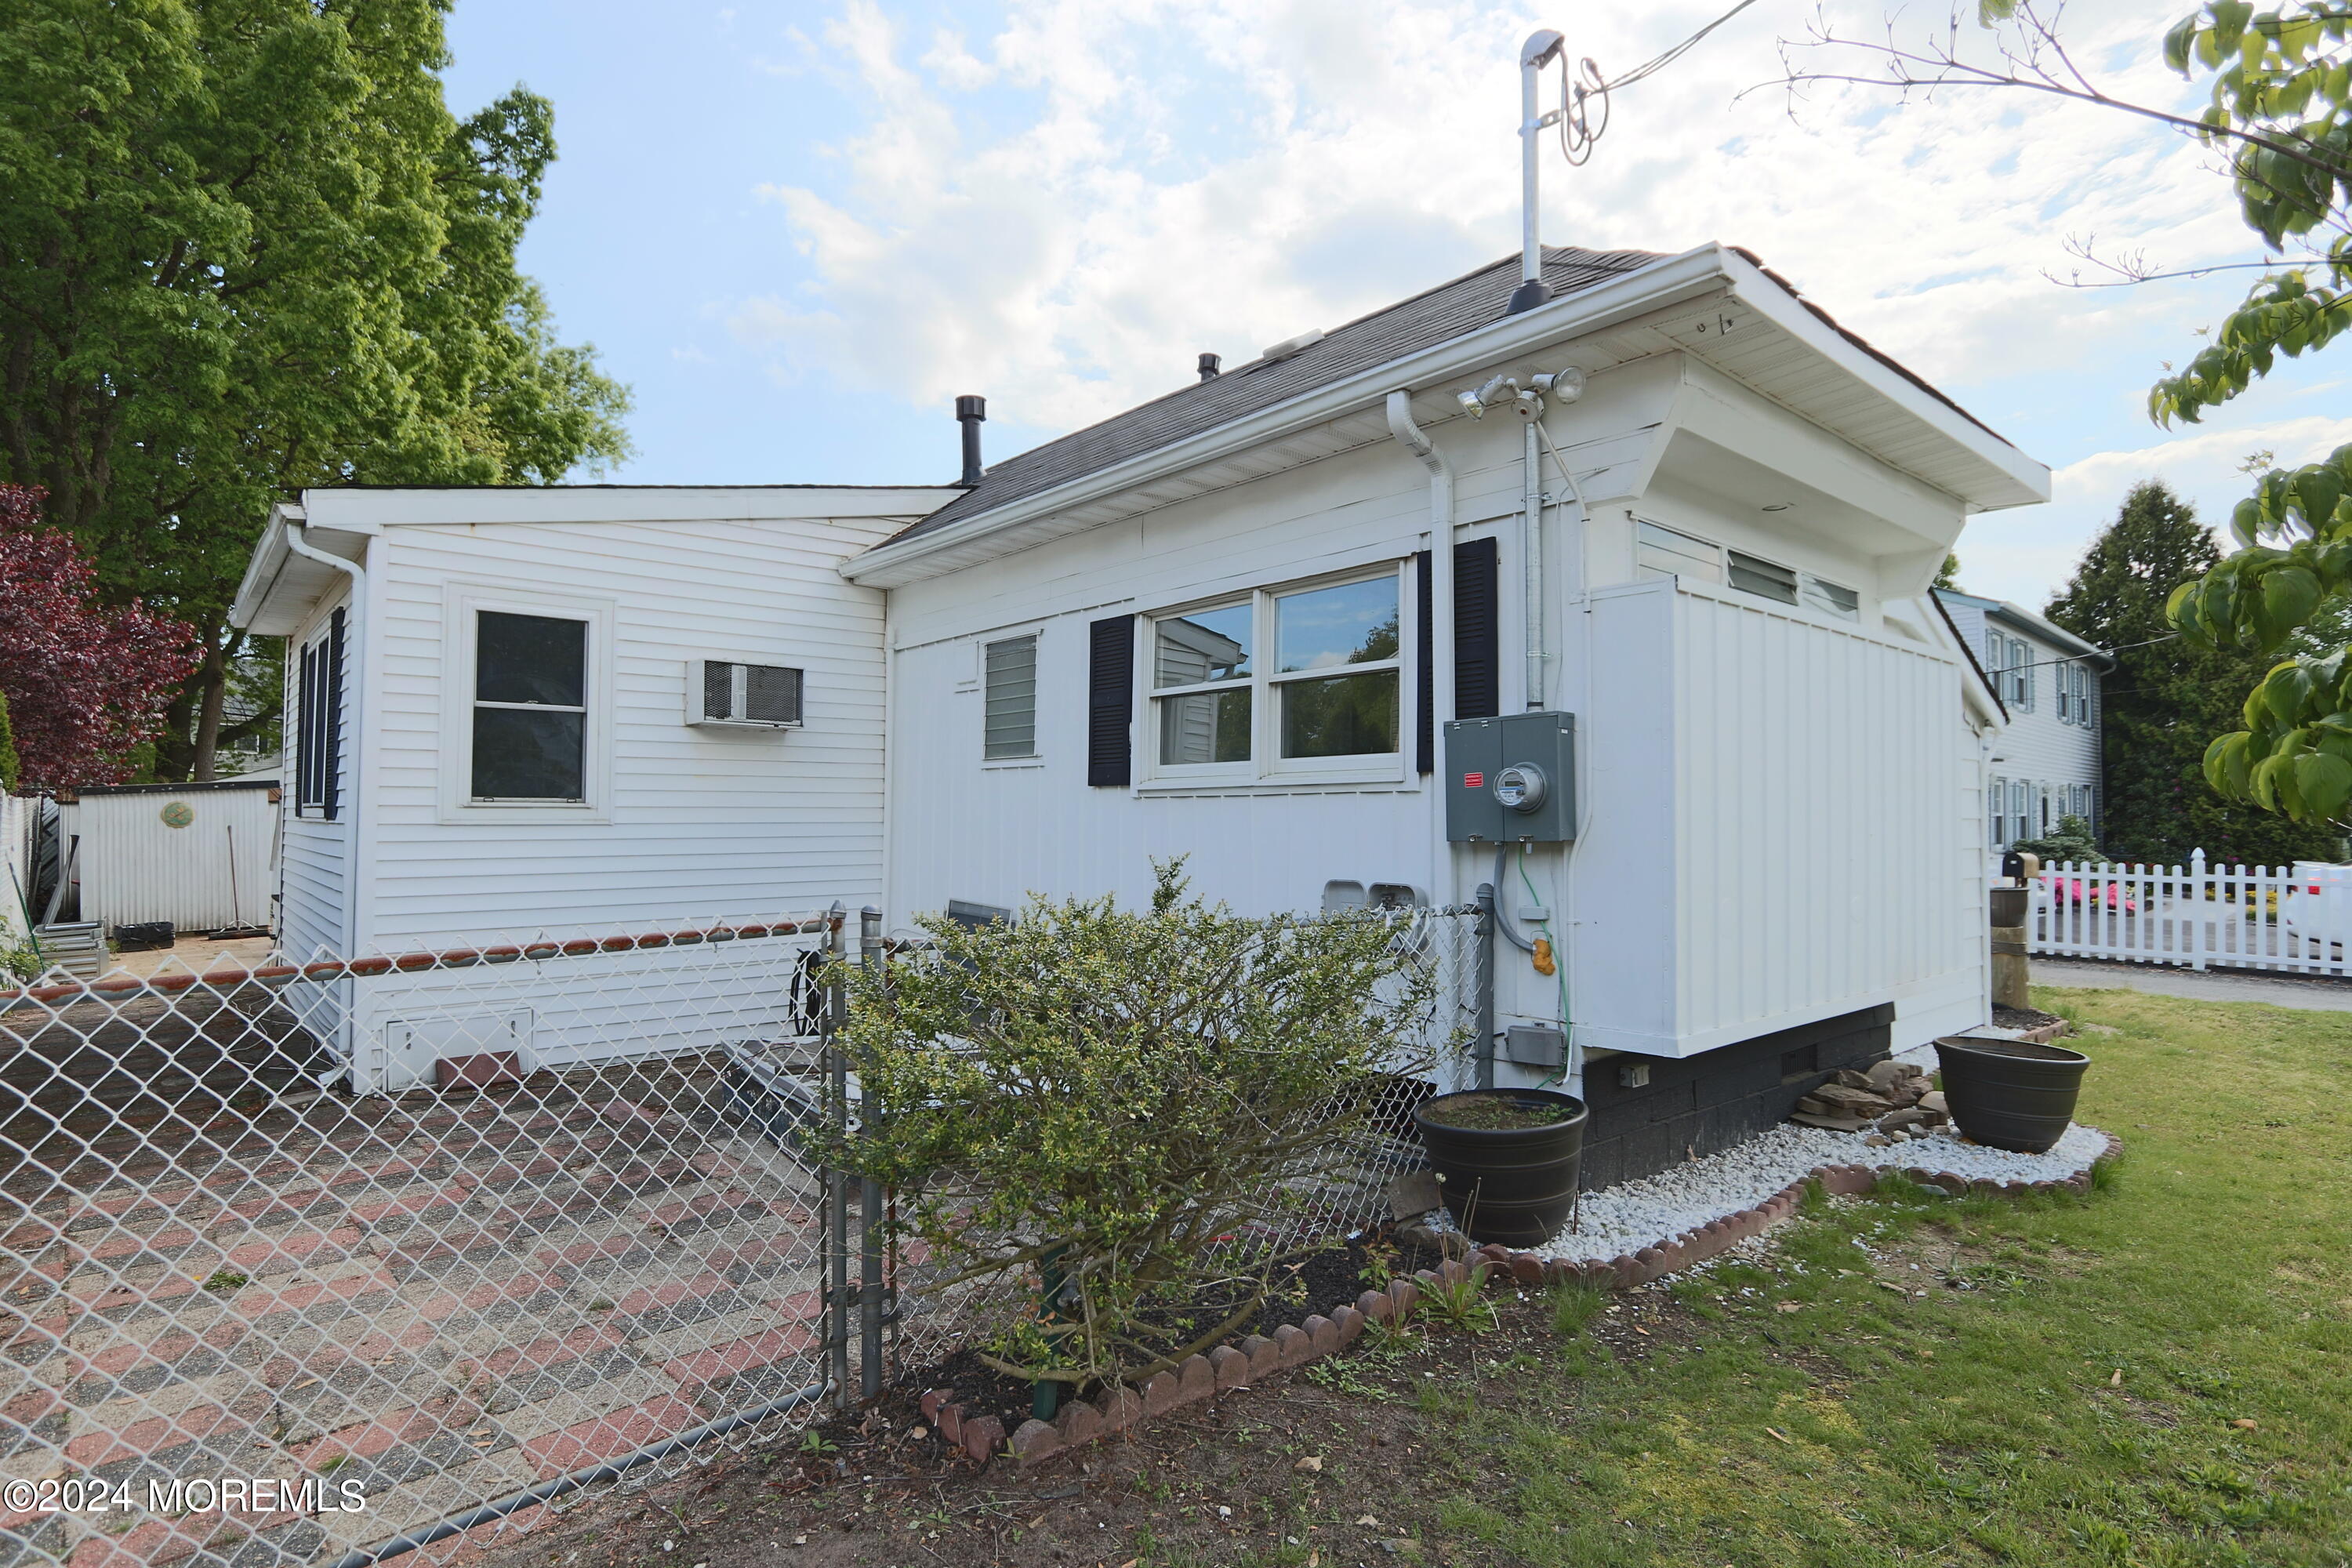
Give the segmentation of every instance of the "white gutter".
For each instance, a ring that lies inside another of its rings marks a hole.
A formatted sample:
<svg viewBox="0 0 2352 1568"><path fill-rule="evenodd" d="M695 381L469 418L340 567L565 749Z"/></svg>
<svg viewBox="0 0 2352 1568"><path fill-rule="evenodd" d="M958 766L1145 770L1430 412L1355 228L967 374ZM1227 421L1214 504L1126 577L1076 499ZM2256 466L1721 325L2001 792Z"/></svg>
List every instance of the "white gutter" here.
<svg viewBox="0 0 2352 1568"><path fill-rule="evenodd" d="M1389 393L1385 408L1391 433L1429 470L1431 514L1431 626L1425 629L1433 653L1430 724L1436 755L1434 779L1441 786L1446 772L1443 753L1445 723L1454 717L1454 480L1451 465L1411 416L1411 391L1402 388ZM1452 851L1444 835L1443 786L1429 790L1433 820L1433 902L1454 903Z"/></svg>
<svg viewBox="0 0 2352 1568"><path fill-rule="evenodd" d="M1187 438L903 542L883 545L845 564L842 574L854 582L889 588L956 568L908 571L927 558L959 549L999 532L1135 488L1292 431L1359 411L1400 385L1423 385L1449 379L1535 350L1566 336L1596 331L1726 289L1731 253L1712 243L1493 323Z"/></svg>
<svg viewBox="0 0 2352 1568"><path fill-rule="evenodd" d="M365 798L361 762L363 752L366 642L365 632L365 570L359 564L310 544L304 535L307 523L299 508L286 508L284 539L290 552L342 573L351 583L351 613L348 618L352 657L347 662L345 693L350 711L352 774L346 852L342 945L347 957L357 952L360 888L363 879L359 861L361 806ZM300 784L297 780L295 798L299 809Z"/></svg>

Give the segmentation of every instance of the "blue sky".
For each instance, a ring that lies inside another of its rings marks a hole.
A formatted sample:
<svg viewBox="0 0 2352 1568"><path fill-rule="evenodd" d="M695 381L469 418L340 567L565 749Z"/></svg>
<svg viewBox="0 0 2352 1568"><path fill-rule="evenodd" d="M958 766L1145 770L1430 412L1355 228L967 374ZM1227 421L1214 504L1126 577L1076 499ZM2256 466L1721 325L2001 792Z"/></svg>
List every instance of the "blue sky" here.
<svg viewBox="0 0 2352 1568"><path fill-rule="evenodd" d="M1239 359L1308 326L1328 326L1511 250L1517 231L1514 46L1549 18L1610 70L1635 64L1713 16L1720 0L1665 0L1615 17L1440 0L1022 0L1000 5L457 0L448 97L461 113L521 81L554 100L562 156L523 252L571 340L590 339L635 394L635 458L614 477L642 482L944 481L956 468L953 394L987 394L992 459L1183 383L1201 349ZM2326 363L2297 366L2201 426L2163 433L2144 414L2147 384L2243 291L2243 275L2105 291L2062 289L2070 235L2176 266L2246 258L2244 236L2198 149L2138 121L2025 98L1966 97L1899 108L1875 89L1821 88L1795 105L1775 89L1778 37L1801 32L1814 8L1801 0L1763 0L1675 68L1623 95L1591 165L1547 164L1547 239L1670 251L1714 238L1749 246L1813 299L2059 471L2053 505L1977 520L1960 546L1969 587L2039 606L2133 479L2169 477L2218 521L2239 491L2235 465L2255 449L2300 462L2352 438ZM2155 66L2153 43L2181 1L2081 0L2065 13L2069 40L2124 94L2183 104L2189 90ZM1881 25L1880 6L1832 3L1830 16L1860 31Z"/></svg>

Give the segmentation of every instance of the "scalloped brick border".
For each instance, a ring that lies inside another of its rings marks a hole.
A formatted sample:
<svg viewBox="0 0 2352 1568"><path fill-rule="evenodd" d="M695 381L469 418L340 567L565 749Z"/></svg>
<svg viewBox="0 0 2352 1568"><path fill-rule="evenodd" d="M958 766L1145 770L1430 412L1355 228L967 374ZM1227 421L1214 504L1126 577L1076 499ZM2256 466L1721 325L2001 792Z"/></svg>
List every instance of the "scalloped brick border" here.
<svg viewBox="0 0 2352 1568"><path fill-rule="evenodd" d="M1527 1288L1570 1282L1608 1290L1631 1289L1722 1253L1790 1216L1802 1200L1808 1181L1817 1181L1832 1195L1860 1195L1870 1191L1888 1166L1843 1164L1820 1167L1760 1203L1632 1254L1603 1260L1559 1261L1489 1243L1465 1259L1391 1280L1386 1291L1365 1290L1356 1303L1195 1355L1134 1389L1116 1389L1090 1400L1071 1400L1053 1422L1028 1419L1009 1435L998 1416L968 1418L950 1391L926 1391L919 1403L943 1438L982 1464L1007 1448L1025 1467L1145 1424L1160 1416L1331 1355L1355 1342L1371 1321L1390 1321L1412 1311L1424 1287L1455 1283L1468 1277L1473 1262L1490 1265L1488 1279ZM1900 1173L1958 1195L1969 1192L2017 1196L2034 1191L2088 1190L2095 1167L2121 1154L2121 1140L2105 1133L2105 1147L2084 1170L2066 1178L2033 1183L1965 1178L1952 1173L1905 1167Z"/></svg>

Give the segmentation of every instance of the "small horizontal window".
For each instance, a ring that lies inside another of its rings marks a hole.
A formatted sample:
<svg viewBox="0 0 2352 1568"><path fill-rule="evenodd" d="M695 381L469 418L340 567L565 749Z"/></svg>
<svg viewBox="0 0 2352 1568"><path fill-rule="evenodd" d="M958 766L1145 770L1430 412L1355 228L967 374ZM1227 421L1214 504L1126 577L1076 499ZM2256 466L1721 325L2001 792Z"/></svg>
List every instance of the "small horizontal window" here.
<svg viewBox="0 0 2352 1568"><path fill-rule="evenodd" d="M1735 589L1791 605L1799 604L1798 575L1791 569L1736 551L1728 554L1728 585Z"/></svg>
<svg viewBox="0 0 2352 1568"><path fill-rule="evenodd" d="M1850 621L1859 621L1859 604L1856 591L1806 573L1802 581L1802 602L1809 607L1840 619Z"/></svg>
<svg viewBox="0 0 2352 1568"><path fill-rule="evenodd" d="M1639 576L1690 576L1699 580L1718 583L1724 581L1720 549L1711 542L1646 521L1635 520L1635 566Z"/></svg>

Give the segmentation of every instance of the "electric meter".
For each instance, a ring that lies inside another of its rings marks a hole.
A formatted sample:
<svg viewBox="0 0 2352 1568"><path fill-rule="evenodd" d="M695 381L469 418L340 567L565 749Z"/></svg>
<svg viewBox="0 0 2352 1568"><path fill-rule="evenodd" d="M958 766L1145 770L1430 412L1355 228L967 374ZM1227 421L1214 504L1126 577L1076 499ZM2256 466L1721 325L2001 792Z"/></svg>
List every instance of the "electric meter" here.
<svg viewBox="0 0 2352 1568"><path fill-rule="evenodd" d="M1494 792L1498 802L1507 810L1522 814L1532 814L1541 808L1549 795L1549 783L1542 769L1531 763L1514 763L1497 773Z"/></svg>

